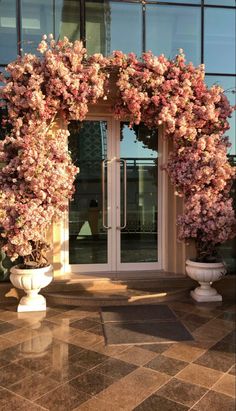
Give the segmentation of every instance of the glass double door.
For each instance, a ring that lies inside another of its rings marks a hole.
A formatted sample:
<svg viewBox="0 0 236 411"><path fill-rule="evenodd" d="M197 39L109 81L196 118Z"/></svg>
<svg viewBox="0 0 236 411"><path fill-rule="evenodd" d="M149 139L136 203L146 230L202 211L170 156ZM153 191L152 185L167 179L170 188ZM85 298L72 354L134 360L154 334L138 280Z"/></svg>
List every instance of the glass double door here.
<svg viewBox="0 0 236 411"><path fill-rule="evenodd" d="M76 179L74 197L69 208L69 263L73 272L111 272L145 270L155 270L160 268L159 252L160 248L160 235L158 201L158 165L157 132L148 129L142 125L129 128L128 123L121 123L112 119L100 118L93 120L87 120L80 124L75 122L70 129L69 147L74 163L81 169Z"/></svg>

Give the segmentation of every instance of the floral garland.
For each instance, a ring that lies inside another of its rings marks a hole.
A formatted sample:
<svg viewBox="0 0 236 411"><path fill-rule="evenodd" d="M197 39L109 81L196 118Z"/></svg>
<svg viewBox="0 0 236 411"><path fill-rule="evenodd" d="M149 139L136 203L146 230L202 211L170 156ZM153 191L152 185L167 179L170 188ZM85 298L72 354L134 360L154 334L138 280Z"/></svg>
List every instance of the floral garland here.
<svg viewBox="0 0 236 411"><path fill-rule="evenodd" d="M66 147L66 142L69 132L64 128L54 124L57 117L63 118L65 126L72 120L84 120L88 112L88 106L109 95L109 74L115 71L117 78L117 95L114 105L114 114L117 119L128 120L131 125L142 122L150 128L156 128L161 125L165 126L166 138L172 138L173 148L165 167L176 189L177 194L184 197L185 205L184 214L178 218L179 232L179 239L195 238L201 254L214 253L215 246L235 236L235 221L230 194L231 181L235 174L235 169L229 165L227 158L228 139L223 135L229 127L227 119L233 110L219 85L208 88L204 82L204 66L196 68L191 64L186 64L182 51L174 60L168 60L162 55L157 57L150 53L144 53L141 62L133 53L126 55L116 50L109 59L97 53L88 58L81 42L70 43L67 38L56 43L52 36L44 37L38 48L43 57L27 54L7 66L7 76L1 76L5 84L0 90L0 98L7 108L8 116L5 121L8 132L4 140L0 142L0 160L4 165L0 172L1 195L0 200L0 225L3 229L4 250L13 260L23 255L25 264L46 265L44 252L46 251L45 233L53 218L60 218L68 206L68 200L73 196L73 181L78 170L72 163Z"/></svg>

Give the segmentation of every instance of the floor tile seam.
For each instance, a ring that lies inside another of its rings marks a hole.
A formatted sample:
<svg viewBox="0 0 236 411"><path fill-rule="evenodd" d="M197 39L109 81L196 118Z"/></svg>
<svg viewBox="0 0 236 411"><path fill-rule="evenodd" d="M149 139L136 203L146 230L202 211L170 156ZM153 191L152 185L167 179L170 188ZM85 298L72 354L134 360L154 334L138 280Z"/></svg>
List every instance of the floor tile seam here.
<svg viewBox="0 0 236 411"><path fill-rule="evenodd" d="M211 390L215 391L213 392L221 393L230 397L231 398L235 399L236 401L236 397L232 395L227 393L227 394L224 392L216 390L214 390L214 387L226 376L224 375L229 375L226 371L223 376L222 374L222 376L218 379L220 380L217 380L211 388Z"/></svg>
<svg viewBox="0 0 236 411"><path fill-rule="evenodd" d="M213 385L217 383L223 376L223 375L219 377L219 379L210 387L204 386L200 384L197 384L181 378L178 378L179 374L188 367L185 367L176 374L173 378L177 378L184 382L186 382L196 386L199 387L211 390ZM192 362L189 364L198 365L205 368L209 370L215 371L225 374L227 373L225 372L208 367L204 366L200 364L195 364Z"/></svg>
<svg viewBox="0 0 236 411"><path fill-rule="evenodd" d="M23 400L29 402L33 405L35 405L34 401L31 400L19 394L14 392L15 391L12 391L8 388L0 386L0 388L3 388L11 394L18 397ZM48 411L48 409L44 407L42 407L42 410L44 410Z"/></svg>

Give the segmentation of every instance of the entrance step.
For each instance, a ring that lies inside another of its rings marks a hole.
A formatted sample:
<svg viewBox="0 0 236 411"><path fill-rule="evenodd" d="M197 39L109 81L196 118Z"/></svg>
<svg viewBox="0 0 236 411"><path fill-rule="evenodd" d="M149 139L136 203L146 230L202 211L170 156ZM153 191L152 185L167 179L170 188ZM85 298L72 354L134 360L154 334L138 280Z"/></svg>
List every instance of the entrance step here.
<svg viewBox="0 0 236 411"><path fill-rule="evenodd" d="M58 305L81 306L103 306L116 305L139 304L162 303L169 301L181 299L189 295L189 288L160 288L162 289L150 290L136 290L130 289L126 291L116 291L112 290L100 291L80 291L54 292L43 293L47 299L47 302Z"/></svg>

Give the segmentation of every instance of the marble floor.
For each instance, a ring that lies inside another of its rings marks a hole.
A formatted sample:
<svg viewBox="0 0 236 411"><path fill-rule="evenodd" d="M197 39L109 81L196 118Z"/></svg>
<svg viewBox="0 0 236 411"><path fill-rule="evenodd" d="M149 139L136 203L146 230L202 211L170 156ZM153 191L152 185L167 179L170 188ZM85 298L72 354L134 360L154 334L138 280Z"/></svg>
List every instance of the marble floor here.
<svg viewBox="0 0 236 411"><path fill-rule="evenodd" d="M196 304L189 299L168 303L170 308L192 334L195 340L188 342L174 342L146 345L105 346L102 331L99 312L96 307L80 307L50 306L45 313L16 313L16 307L0 305L0 411L38 411L43 410L72 411L182 411L187 410L206 411L235 411L235 304L229 301L216 304Z"/></svg>

